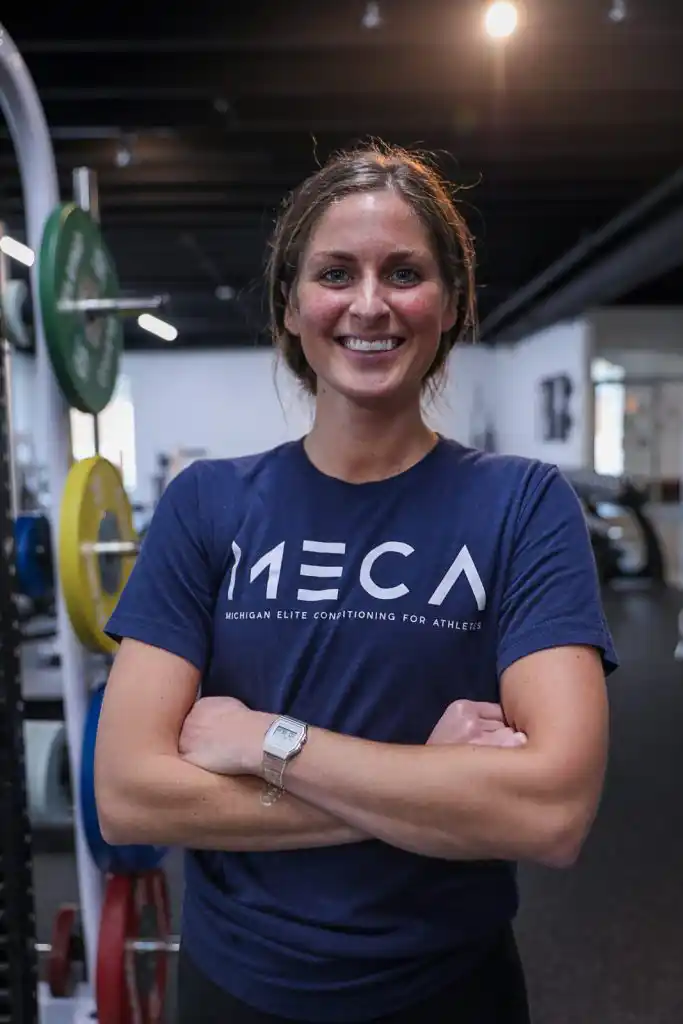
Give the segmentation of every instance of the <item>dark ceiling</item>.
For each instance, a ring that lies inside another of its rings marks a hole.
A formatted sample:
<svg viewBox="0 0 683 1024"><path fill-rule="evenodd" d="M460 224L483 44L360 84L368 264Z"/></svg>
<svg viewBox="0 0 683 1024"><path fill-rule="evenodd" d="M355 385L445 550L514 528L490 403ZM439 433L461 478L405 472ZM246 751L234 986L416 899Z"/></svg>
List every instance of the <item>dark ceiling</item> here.
<svg viewBox="0 0 683 1024"><path fill-rule="evenodd" d="M372 135L393 142L437 150L448 177L470 188L460 196L478 244L480 316L482 320L562 254L676 170L683 161L683 4L678 0L623 0L628 17L616 23L607 16L618 0L527 0L524 29L501 51L481 33L482 0L380 0L381 26L364 28L365 0L326 3L315 0L168 3L121 0L112 6L59 3L40 8L13 0L4 7L1 21L19 47L36 82L53 136L64 200L71 197L71 169L86 164L98 173L103 230L116 258L123 289L137 293L169 292L172 302L164 315L179 328L178 346L254 345L264 324L260 281L272 214L284 195L332 150ZM0 215L21 238L23 202L11 143L5 130L0 138ZM680 300L683 291L669 281L638 296L644 302ZM133 325L127 333L128 346L168 346ZM219 299L217 288L235 290L232 300Z"/></svg>

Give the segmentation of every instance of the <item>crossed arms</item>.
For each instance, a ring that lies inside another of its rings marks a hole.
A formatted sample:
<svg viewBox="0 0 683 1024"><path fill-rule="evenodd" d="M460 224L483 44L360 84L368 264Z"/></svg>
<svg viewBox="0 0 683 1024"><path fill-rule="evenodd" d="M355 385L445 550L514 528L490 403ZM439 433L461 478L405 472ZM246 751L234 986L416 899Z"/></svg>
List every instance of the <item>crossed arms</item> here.
<svg viewBox="0 0 683 1024"><path fill-rule="evenodd" d="M560 867L574 863L596 814L602 788L608 747L608 712L604 674L598 651L587 647L561 647L539 652L513 663L501 679L501 701L507 723L528 736L523 748L506 749L458 743L412 747L366 741L313 728L301 754L286 769L287 794L270 807L261 803L260 744L273 715L231 709L194 744L205 749L178 751L181 734L194 709L200 673L184 659L136 641L124 639L108 683L98 733L96 760L96 786L100 823L106 840L116 843L150 843L223 850L279 850L344 844L375 838L422 855L450 859L526 859ZM218 771L197 766L229 748L235 748L234 763L221 762Z"/></svg>

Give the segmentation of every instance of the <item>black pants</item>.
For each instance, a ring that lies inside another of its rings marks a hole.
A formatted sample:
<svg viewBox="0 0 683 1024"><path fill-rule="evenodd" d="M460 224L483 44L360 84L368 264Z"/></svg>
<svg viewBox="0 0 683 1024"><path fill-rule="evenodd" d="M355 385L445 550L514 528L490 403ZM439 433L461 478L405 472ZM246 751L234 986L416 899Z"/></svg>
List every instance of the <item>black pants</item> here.
<svg viewBox="0 0 683 1024"><path fill-rule="evenodd" d="M512 931L508 929L482 964L471 974L422 1002L377 1020L373 1024L531 1024L523 970ZM205 977L181 948L178 969L178 1009L177 1024L292 1024L291 1020L278 1017L257 1010L232 997Z"/></svg>

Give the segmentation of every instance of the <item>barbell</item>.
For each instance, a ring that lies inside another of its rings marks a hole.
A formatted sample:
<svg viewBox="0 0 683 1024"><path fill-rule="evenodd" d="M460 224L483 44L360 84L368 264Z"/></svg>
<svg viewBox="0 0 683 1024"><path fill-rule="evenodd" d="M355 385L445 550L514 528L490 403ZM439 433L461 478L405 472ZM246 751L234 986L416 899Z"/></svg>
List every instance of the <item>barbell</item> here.
<svg viewBox="0 0 683 1024"><path fill-rule="evenodd" d="M106 879L93 985L99 1024L128 1024L132 1021L143 1021L147 1024L162 1024L168 977L169 955L179 952L179 938L169 934L170 905L167 881L162 868L152 870L128 875L110 875ZM58 910L53 927L51 943L35 943L38 957L47 957L47 981L52 997L67 998L73 995L83 970L84 952L78 907L69 903Z"/></svg>
<svg viewBox="0 0 683 1024"><path fill-rule="evenodd" d="M155 953L160 953L175 954L179 951L180 945L178 937L174 937L167 941L157 940L128 940L124 945L125 950L136 954ZM52 943L41 943L37 942L33 945L39 957L49 957L52 953L54 948Z"/></svg>

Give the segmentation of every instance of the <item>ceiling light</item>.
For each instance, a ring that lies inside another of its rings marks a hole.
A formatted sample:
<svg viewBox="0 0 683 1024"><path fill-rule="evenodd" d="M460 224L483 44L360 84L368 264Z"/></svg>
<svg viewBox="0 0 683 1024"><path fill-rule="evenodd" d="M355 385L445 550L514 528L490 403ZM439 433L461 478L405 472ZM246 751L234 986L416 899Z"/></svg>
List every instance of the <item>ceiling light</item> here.
<svg viewBox="0 0 683 1024"><path fill-rule="evenodd" d="M485 29L489 36L495 39L502 39L507 38L514 34L519 24L519 12L517 4L509 0L496 0L488 5L485 16Z"/></svg>
<svg viewBox="0 0 683 1024"><path fill-rule="evenodd" d="M0 250L7 255L28 267L32 266L35 260L35 254L33 250L27 246L9 236L5 235L0 238Z"/></svg>
<svg viewBox="0 0 683 1024"><path fill-rule="evenodd" d="M615 23L619 23L625 20L627 16L627 11L626 0L612 0L612 5L607 17Z"/></svg>
<svg viewBox="0 0 683 1024"><path fill-rule="evenodd" d="M380 27L382 23L382 18L379 3L375 0L371 0L366 5L362 20L363 27L367 29L374 29Z"/></svg>
<svg viewBox="0 0 683 1024"><path fill-rule="evenodd" d="M139 316L137 322L141 328L159 337L164 341L173 342L178 336L178 330L172 325L150 314L146 313Z"/></svg>

